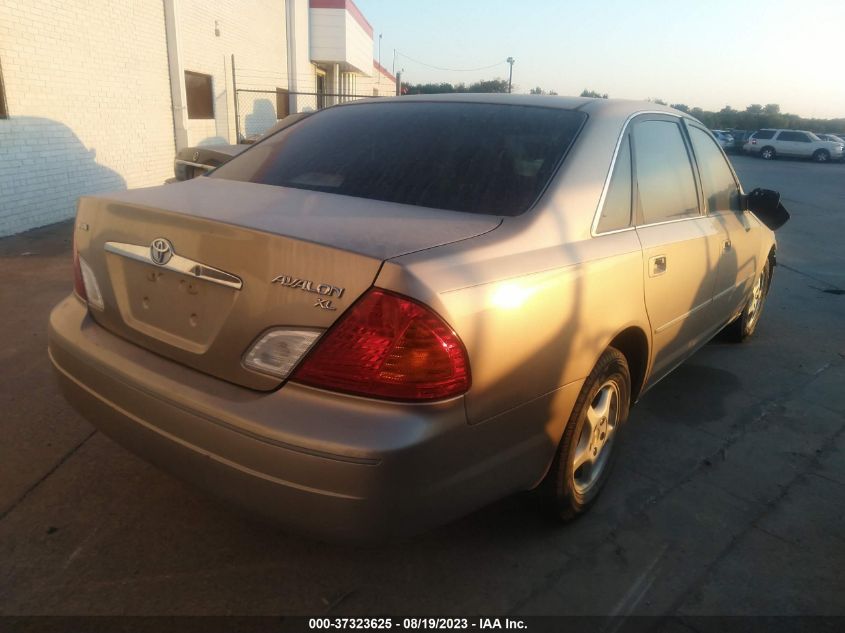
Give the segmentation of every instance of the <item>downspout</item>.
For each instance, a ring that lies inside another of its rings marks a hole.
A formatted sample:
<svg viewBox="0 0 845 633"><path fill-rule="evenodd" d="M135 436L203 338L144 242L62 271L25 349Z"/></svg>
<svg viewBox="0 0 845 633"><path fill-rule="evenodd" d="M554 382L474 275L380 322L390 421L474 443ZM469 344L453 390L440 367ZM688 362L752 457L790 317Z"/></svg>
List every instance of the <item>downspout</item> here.
<svg viewBox="0 0 845 633"><path fill-rule="evenodd" d="M297 71L296 48L296 41L295 32L296 28L295 19L295 6L296 0L285 0L286 8L286 38L287 60L288 85L291 113L295 113L299 112L298 105L298 87L296 75Z"/></svg>
<svg viewBox="0 0 845 633"><path fill-rule="evenodd" d="M188 145L186 93L184 82L184 72L178 38L177 0L163 0L168 61L173 117L175 147L177 152Z"/></svg>

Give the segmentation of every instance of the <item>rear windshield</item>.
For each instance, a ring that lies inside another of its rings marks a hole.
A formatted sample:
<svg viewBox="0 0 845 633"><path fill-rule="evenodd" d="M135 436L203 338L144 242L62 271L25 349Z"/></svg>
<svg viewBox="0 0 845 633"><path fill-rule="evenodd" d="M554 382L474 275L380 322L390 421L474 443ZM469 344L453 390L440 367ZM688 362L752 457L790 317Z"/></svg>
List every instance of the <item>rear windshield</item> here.
<svg viewBox="0 0 845 633"><path fill-rule="evenodd" d="M305 189L383 201L466 212L513 216L524 212L542 192L576 136L587 115L574 111L541 107L492 104L456 103L395 102L357 104L326 109L264 140L214 171L210 177Z"/></svg>

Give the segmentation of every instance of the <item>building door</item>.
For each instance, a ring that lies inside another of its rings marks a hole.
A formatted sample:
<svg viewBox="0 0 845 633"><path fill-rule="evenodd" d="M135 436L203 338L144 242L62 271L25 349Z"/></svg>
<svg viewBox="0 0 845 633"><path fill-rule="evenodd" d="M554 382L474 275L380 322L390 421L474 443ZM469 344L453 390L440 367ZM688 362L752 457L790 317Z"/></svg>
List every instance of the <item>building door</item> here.
<svg viewBox="0 0 845 633"><path fill-rule="evenodd" d="M326 74L318 72L316 78L316 90L317 110L322 109L326 107Z"/></svg>

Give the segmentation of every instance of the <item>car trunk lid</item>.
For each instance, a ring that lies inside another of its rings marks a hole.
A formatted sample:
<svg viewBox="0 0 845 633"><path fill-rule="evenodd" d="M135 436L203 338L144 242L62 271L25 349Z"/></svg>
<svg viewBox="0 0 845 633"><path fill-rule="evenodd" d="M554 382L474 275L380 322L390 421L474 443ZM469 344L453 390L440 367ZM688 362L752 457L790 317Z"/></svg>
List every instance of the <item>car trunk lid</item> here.
<svg viewBox="0 0 845 633"><path fill-rule="evenodd" d="M91 309L94 319L105 328L160 355L240 385L265 391L279 386L281 379L251 370L242 363L243 356L257 338L271 327L328 328L373 282L384 259L467 238L492 230L501 222L497 217L460 214L264 185L200 178L189 182L81 199L77 217L76 239L79 252L95 273L104 299L104 310Z"/></svg>

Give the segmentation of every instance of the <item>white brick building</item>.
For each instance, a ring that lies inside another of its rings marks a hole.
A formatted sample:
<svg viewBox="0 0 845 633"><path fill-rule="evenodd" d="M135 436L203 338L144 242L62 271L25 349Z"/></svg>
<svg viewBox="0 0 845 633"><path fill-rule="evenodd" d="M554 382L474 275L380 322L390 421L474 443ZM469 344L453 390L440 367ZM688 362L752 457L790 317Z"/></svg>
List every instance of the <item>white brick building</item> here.
<svg viewBox="0 0 845 633"><path fill-rule="evenodd" d="M158 185L172 175L174 151L185 146L236 142L237 137L262 131L286 113L327 106L355 95L394 94L396 79L372 60L373 29L351 0L88 0L84 2L4 0L0 3L0 237L72 217L79 195L123 188Z"/></svg>

